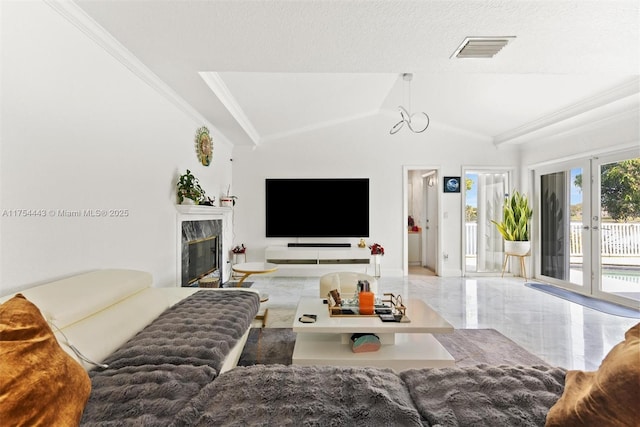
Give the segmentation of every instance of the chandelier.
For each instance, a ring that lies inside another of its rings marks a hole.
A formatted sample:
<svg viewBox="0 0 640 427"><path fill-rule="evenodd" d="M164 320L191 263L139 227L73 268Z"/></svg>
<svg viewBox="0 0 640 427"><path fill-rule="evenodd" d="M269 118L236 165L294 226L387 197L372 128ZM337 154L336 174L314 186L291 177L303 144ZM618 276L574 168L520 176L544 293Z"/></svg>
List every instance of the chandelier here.
<svg viewBox="0 0 640 427"><path fill-rule="evenodd" d="M401 120L390 129L390 134L395 134L406 125L413 133L422 133L428 128L430 120L428 115L424 112L420 112L412 114L410 112L411 107L410 92L410 84L414 74L408 73L404 73L402 76L404 81L403 86L407 93L409 111L402 106L397 107L400 114Z"/></svg>

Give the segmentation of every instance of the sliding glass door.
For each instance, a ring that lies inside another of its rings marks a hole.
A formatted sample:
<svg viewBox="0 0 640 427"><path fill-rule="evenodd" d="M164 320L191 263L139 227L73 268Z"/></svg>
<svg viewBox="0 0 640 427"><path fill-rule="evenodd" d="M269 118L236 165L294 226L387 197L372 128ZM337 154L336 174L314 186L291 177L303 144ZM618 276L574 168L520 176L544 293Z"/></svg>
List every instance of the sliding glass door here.
<svg viewBox="0 0 640 427"><path fill-rule="evenodd" d="M542 171L538 175L540 208L539 209L540 239L540 274L546 277L564 284L568 287L582 287L584 283L583 272L589 270L589 258L585 259L583 252L586 244L588 250L590 237L588 221L590 217L589 209L591 205L583 203L584 198L589 189L581 189L580 180L584 174L585 168L583 164L560 165L548 172Z"/></svg>
<svg viewBox="0 0 640 427"><path fill-rule="evenodd" d="M535 263L539 276L554 284L588 295L630 306L637 306L640 296L640 158L632 157L633 153L623 153L606 157L585 159L543 168L536 171L536 194L539 201L538 217L539 225L539 257Z"/></svg>
<svg viewBox="0 0 640 427"><path fill-rule="evenodd" d="M595 271L597 276L595 281L598 285L594 291L595 295L602 295L607 299L637 307L640 300L640 157L631 158L628 154L604 157L593 160L592 171L597 194L598 203L596 212L600 219L600 229L591 231L599 236L593 248L597 256L594 262L598 262Z"/></svg>

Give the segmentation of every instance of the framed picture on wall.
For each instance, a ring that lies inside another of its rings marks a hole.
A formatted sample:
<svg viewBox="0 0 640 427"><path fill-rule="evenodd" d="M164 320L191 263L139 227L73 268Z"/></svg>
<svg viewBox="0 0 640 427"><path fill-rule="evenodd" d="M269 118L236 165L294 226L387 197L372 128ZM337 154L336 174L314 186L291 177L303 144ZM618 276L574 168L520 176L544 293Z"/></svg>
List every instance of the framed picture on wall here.
<svg viewBox="0 0 640 427"><path fill-rule="evenodd" d="M444 177L444 193L460 193L460 184L461 178L459 177Z"/></svg>

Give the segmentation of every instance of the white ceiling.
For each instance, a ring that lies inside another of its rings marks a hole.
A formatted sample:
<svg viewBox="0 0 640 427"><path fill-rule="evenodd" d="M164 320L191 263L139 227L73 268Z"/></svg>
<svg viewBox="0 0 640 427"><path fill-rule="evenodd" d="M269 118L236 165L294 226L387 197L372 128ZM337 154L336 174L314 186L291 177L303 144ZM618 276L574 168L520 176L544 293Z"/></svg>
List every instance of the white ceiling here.
<svg viewBox="0 0 640 427"><path fill-rule="evenodd" d="M74 0L84 21L86 13L235 145L265 144L286 136L381 113L390 127L398 121L397 106L402 105L414 111L427 111L433 125L445 126L493 140L496 144L523 142L528 135L571 121L638 108L640 62L639 1L518 1L506 0L462 1L372 0L368 1L256 0L178 0L168 1L110 0ZM453 59L449 58L466 36L517 36L492 59ZM415 74L409 91L400 74L407 72Z"/></svg>

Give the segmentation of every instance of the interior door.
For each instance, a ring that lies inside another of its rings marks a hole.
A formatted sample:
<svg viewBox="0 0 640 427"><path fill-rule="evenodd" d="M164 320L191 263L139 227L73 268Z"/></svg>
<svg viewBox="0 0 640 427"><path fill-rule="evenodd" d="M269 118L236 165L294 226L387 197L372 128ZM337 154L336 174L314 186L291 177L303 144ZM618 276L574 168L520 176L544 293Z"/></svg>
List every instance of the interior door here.
<svg viewBox="0 0 640 427"><path fill-rule="evenodd" d="M426 213L423 228L423 266L437 273L437 234L438 230L437 191L437 171L432 171L433 173L424 177L425 183L424 187L425 191L425 205L424 210Z"/></svg>

